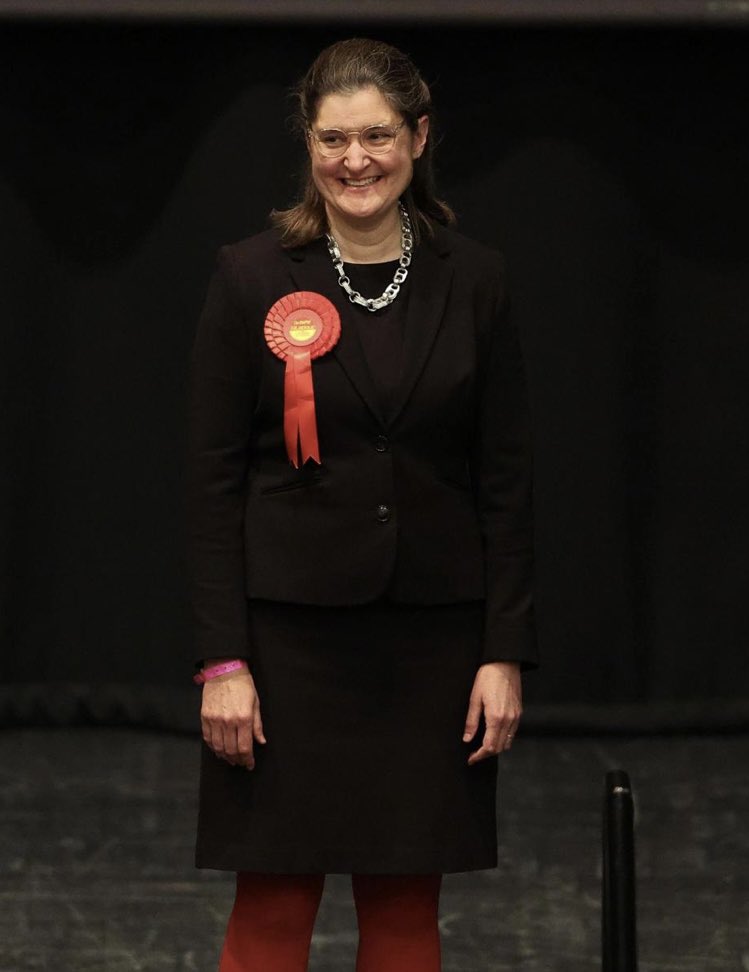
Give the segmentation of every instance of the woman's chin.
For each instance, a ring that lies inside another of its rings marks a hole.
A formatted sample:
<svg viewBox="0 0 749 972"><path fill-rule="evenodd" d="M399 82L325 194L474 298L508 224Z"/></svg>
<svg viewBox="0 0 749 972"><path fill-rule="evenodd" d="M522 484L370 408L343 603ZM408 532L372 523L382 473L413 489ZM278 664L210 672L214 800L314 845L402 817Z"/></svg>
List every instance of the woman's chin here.
<svg viewBox="0 0 749 972"><path fill-rule="evenodd" d="M397 205L397 201L385 201L371 194L360 193L355 195L347 193L339 199L338 209L343 218L369 221L376 220L391 212Z"/></svg>

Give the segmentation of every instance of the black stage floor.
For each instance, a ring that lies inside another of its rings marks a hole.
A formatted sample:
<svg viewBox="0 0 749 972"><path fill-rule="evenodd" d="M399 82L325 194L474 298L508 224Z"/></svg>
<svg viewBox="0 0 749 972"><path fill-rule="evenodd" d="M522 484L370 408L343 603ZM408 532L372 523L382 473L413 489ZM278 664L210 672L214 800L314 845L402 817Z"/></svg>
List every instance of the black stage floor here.
<svg viewBox="0 0 749 972"><path fill-rule="evenodd" d="M604 773L611 768L628 770L635 790L641 972L749 972L749 735L602 737L521 737L510 754L500 759L500 866L497 870L445 876L441 908L444 972L575 972L600 969L600 826ZM0 735L0 896L0 972L214 972L233 893L232 874L193 869L192 860L199 739L126 729L7 730ZM348 875L330 875L312 945L310 972L351 972L354 967L356 928Z"/></svg>

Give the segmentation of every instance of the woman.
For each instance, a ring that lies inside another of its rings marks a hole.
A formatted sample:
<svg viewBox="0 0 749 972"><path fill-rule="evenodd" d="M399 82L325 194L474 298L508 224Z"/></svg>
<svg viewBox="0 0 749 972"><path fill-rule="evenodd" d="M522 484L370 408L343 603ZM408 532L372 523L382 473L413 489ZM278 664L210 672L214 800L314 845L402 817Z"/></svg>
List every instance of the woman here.
<svg viewBox="0 0 749 972"><path fill-rule="evenodd" d="M220 972L305 970L325 873L351 873L360 934L356 972L434 972L441 967L437 914L442 873L496 867L496 756L511 745L521 712L520 670L535 665L530 583L532 556L528 411L519 345L508 315L501 256L447 228L453 213L433 193L430 92L407 56L383 43L353 38L322 51L299 87L299 117L310 160L302 202L273 216L274 229L220 250L193 353L189 503L203 740L196 866L237 871L237 890L221 957Z"/></svg>

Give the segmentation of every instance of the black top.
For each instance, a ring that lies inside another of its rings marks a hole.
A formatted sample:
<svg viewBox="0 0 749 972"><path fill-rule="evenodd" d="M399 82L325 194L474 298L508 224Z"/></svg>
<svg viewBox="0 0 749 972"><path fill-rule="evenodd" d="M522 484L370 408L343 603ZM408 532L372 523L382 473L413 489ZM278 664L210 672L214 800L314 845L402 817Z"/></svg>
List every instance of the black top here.
<svg viewBox="0 0 749 972"><path fill-rule="evenodd" d="M407 278L395 300L385 308L372 312L357 304L351 304L354 311L350 318L355 321L368 366L379 395L385 418L390 416L401 377L402 355L408 303L409 282ZM393 278L400 261L395 260L382 263L360 264L345 263L344 268L351 282L351 286L365 298L378 298Z"/></svg>

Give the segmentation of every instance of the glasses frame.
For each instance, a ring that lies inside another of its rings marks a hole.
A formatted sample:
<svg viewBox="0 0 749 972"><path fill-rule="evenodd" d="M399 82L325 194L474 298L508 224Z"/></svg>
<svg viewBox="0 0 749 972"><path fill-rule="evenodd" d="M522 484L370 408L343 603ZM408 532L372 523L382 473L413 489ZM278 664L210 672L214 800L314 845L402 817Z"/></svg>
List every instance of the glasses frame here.
<svg viewBox="0 0 749 972"><path fill-rule="evenodd" d="M378 155L385 155L393 149L401 128L407 123L404 118L400 123L394 126L380 123L368 126L360 130L344 130L336 128L326 128L318 132L309 127L308 136L315 144L320 155L324 158L339 158L345 155L350 147L352 140L352 136L357 136L360 145L367 154ZM362 141L362 135L372 129L386 129L392 132L393 136L392 144L380 151L365 147ZM347 138L347 142L340 152L331 155L322 150L320 135L332 132L339 133Z"/></svg>

